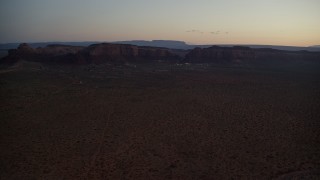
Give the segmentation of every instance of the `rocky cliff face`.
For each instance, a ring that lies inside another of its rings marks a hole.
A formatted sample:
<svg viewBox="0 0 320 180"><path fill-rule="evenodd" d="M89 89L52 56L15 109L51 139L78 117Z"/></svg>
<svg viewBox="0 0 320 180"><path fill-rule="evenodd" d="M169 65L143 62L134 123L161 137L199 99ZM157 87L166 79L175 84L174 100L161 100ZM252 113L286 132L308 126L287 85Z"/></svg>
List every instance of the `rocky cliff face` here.
<svg viewBox="0 0 320 180"><path fill-rule="evenodd" d="M186 51L180 52L176 50L171 50L166 48L138 46L125 44L113 44L104 43L100 44L96 44L85 47L61 45L51 45L41 48L32 48L26 44L22 44L16 49L10 50L8 56L2 59L1 62L11 63L21 59L22 60L44 62L53 62L77 64L86 64L93 63L97 64L109 62L121 63L126 62L148 62L158 60L165 60L173 62L184 61L182 62L199 63L277 63L303 61L311 61L320 62L320 52L296 51L286 51L271 49L255 49L247 47L222 47L214 46L207 48L196 48L187 53ZM185 56L184 59L180 56Z"/></svg>
<svg viewBox="0 0 320 180"><path fill-rule="evenodd" d="M320 52L296 51L286 51L271 49L254 49L246 47L223 47L213 46L208 48L196 48L189 52L186 56L184 60L186 62L202 63L207 62L205 63L211 62L218 63L235 62L239 63L244 62L251 62L282 61L280 62L289 61L320 61Z"/></svg>
<svg viewBox="0 0 320 180"><path fill-rule="evenodd" d="M110 44L105 43L99 44L92 45L77 54L77 58L82 62L85 61L88 63L95 63L97 64L105 62L119 62L136 61L134 62L142 61L165 60L174 60L178 58L177 55L173 54L169 49L153 47L143 47L131 45L121 44Z"/></svg>
<svg viewBox="0 0 320 180"><path fill-rule="evenodd" d="M3 59L2 62L14 62L20 59L30 61L53 62L71 63L80 64L94 63L98 64L108 62L146 61L159 60L177 60L180 58L168 49L164 48L150 47L141 47L132 45L118 44L109 44L105 43L92 45L88 47L83 47L60 45L50 45L46 47L42 48L33 48L24 43L20 45L17 49L10 50L8 56Z"/></svg>
<svg viewBox="0 0 320 180"><path fill-rule="evenodd" d="M212 46L212 47L201 49L203 48L196 48L188 53L185 58L186 63L187 62L196 62L194 63L201 62L235 62L244 60L255 59L256 55L254 50L250 48L244 47L232 47L234 48L224 47Z"/></svg>

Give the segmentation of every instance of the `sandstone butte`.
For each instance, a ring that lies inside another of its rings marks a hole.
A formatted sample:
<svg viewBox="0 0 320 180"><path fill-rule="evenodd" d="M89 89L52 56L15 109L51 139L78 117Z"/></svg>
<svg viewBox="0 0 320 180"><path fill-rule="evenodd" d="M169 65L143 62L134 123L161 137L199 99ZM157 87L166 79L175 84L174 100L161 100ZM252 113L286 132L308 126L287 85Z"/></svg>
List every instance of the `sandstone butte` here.
<svg viewBox="0 0 320 180"><path fill-rule="evenodd" d="M232 47L225 47L213 46L208 48L196 48L192 50L185 56L184 61L187 62L199 63L208 62L219 62L223 63L228 62L260 62L264 61L275 62L283 62L306 61L316 61L320 62L320 52L296 51L287 51L272 49L255 49L247 47L236 46Z"/></svg>
<svg viewBox="0 0 320 180"><path fill-rule="evenodd" d="M164 48L150 47L145 47L123 44L110 44L106 43L98 44L91 45L87 47L74 46L62 45L51 45L41 48L32 48L27 43L23 43L16 49L9 50L8 56L4 57L1 61L6 63L15 62L19 60L33 61L42 62L56 62L61 63L84 64L94 63L98 64L108 62L126 62L128 61L141 62L157 60L175 60L180 58L168 49Z"/></svg>

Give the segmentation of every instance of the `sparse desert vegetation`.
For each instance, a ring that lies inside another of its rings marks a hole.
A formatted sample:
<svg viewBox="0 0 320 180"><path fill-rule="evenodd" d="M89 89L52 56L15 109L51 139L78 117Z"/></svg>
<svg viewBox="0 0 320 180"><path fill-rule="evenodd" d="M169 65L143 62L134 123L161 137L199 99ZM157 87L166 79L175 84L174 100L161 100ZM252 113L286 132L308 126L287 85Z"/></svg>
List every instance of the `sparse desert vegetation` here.
<svg viewBox="0 0 320 180"><path fill-rule="evenodd" d="M152 63L117 65L106 64L102 65L71 66L47 65L30 62L18 62L15 66L0 70L0 93L1 97L0 120L0 179L233 179L268 179L282 177L286 174L299 174L307 173L310 178L319 178L320 160L320 121L320 74L312 65L304 68L258 68L210 64L182 64Z"/></svg>

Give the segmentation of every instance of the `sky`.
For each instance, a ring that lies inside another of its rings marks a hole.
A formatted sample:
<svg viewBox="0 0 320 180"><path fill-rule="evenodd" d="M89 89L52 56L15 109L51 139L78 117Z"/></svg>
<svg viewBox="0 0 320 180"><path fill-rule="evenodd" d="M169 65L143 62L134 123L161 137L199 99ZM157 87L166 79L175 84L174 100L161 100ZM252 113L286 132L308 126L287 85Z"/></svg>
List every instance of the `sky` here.
<svg viewBox="0 0 320 180"><path fill-rule="evenodd" d="M80 41L104 41L108 42L126 40L180 40L192 44L259 44L301 46L320 45L320 0L0 0L0 43L23 42Z"/></svg>

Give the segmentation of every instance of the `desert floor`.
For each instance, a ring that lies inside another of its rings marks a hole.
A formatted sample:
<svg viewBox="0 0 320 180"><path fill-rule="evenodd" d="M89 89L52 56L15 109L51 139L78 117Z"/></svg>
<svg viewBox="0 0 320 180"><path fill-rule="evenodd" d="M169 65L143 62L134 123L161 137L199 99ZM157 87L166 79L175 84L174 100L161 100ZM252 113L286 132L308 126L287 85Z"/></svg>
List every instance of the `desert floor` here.
<svg viewBox="0 0 320 180"><path fill-rule="evenodd" d="M320 72L315 70L279 69L224 66L205 64L201 65L149 64L106 65L72 66L42 65L37 63L22 62L0 71L0 179L265 179L295 177L320 178Z"/></svg>

